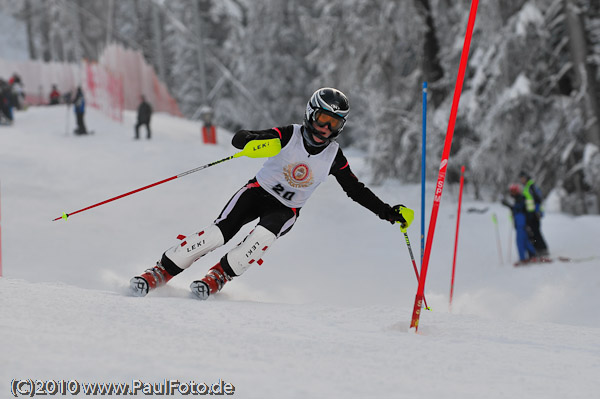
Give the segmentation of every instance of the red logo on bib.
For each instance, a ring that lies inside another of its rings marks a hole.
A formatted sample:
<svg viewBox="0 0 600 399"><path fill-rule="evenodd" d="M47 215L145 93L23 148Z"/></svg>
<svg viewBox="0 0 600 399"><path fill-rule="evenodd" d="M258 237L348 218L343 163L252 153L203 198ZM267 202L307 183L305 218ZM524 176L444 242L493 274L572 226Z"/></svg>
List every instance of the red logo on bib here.
<svg viewBox="0 0 600 399"><path fill-rule="evenodd" d="M313 182L313 175L308 165L303 163L296 164L290 164L284 167L284 175L288 183L293 187L306 187L310 186Z"/></svg>
<svg viewBox="0 0 600 399"><path fill-rule="evenodd" d="M298 181L302 181L306 179L309 174L309 169L307 165L303 164L299 164L294 167L292 171L292 176L294 180Z"/></svg>

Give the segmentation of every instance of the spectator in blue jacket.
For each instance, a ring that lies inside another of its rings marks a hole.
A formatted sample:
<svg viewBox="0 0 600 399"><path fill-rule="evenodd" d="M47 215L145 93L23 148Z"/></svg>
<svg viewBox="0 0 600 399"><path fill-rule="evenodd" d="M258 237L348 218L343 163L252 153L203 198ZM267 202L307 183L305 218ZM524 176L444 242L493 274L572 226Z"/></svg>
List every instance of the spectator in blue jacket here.
<svg viewBox="0 0 600 399"><path fill-rule="evenodd" d="M519 262L515 263L515 266L517 266L528 263L532 261L536 261L536 251L529 238L527 222L525 198L522 192L522 187L518 184L511 184L509 188L510 195L513 199L513 204L509 203L506 199L502 199L502 204L510 208L512 212L516 233L516 242L519 255Z"/></svg>
<svg viewBox="0 0 600 399"><path fill-rule="evenodd" d="M81 87L78 87L76 93L75 97L73 101L74 107L74 111L76 116L77 122L77 129L75 130L75 134L87 134L87 131L84 120L85 108L85 98Z"/></svg>
<svg viewBox="0 0 600 399"><path fill-rule="evenodd" d="M535 248L538 255L547 256L549 253L546 242L541 232L541 220L543 216L542 198L542 192L528 173L521 171L519 174L519 178L523 187L523 195L525 198L525 205L527 224L529 228L530 239Z"/></svg>

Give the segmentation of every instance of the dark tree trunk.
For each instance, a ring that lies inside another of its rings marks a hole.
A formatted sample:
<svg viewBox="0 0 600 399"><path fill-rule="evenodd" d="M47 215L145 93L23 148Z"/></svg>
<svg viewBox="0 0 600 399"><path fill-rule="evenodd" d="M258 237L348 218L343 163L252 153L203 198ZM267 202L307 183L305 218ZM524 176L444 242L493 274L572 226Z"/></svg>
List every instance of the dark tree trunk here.
<svg viewBox="0 0 600 399"><path fill-rule="evenodd" d="M421 68L423 72L423 79L429 83L428 91L431 93L432 102L434 106L438 106L441 101L446 97L447 89L444 85L439 85L431 84L442 79L444 75L444 71L441 65L439 54L440 49L436 34L435 24L433 18L430 5L429 0L414 0L416 7L424 17L426 26L425 36L423 44L423 58Z"/></svg>
<svg viewBox="0 0 600 399"><path fill-rule="evenodd" d="M581 92L583 109L586 120L585 134L587 143L592 143L600 148L600 110L598 106L597 89L596 91L597 84L595 76L587 62L588 52L585 33L582 20L578 10L573 0L564 0L568 33L569 35L571 57L573 62L574 82L574 87ZM600 187L596 187L595 192L599 204L600 202Z"/></svg>
<svg viewBox="0 0 600 399"><path fill-rule="evenodd" d="M436 35L435 25L433 20L429 0L415 0L417 6L424 15L427 28L426 29L424 45L424 56L422 68L424 73L425 80L429 82L435 82L443 77L443 70L440 64L439 54L439 44Z"/></svg>
<svg viewBox="0 0 600 399"><path fill-rule="evenodd" d="M31 5L30 0L25 0L24 7L24 16L26 23L27 36L28 46L29 55L30 59L35 60L37 59L37 54L34 42L34 35L33 31L34 31L32 24Z"/></svg>

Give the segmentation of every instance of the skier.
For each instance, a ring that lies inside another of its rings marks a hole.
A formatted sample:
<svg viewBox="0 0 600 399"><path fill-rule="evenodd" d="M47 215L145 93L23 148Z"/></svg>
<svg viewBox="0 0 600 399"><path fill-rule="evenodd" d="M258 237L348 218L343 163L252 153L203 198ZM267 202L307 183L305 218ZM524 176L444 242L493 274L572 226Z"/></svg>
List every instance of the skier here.
<svg viewBox="0 0 600 399"><path fill-rule="evenodd" d="M75 98L73 100L74 107L74 111L76 116L77 124L77 129L75 130L75 134L79 135L88 133L85 124L84 120L85 108L85 98L81 87L77 87Z"/></svg>
<svg viewBox="0 0 600 399"><path fill-rule="evenodd" d="M531 240L539 256L547 256L549 253L546 243L541 232L541 219L543 216L542 199L542 195L541 191L530 177L528 173L521 171L519 174L519 178L523 186L523 194L525 198L526 212L527 226L530 228Z"/></svg>
<svg viewBox="0 0 600 399"><path fill-rule="evenodd" d="M266 250L280 237L289 232L299 216L302 207L317 187L329 174L333 174L348 196L383 219L392 223L400 223L403 232L413 220L414 212L402 205L391 206L381 200L352 174L347 160L335 139L343 129L349 110L348 98L340 91L333 88L321 88L314 93L307 104L303 125L296 124L264 130L253 131L241 130L236 132L232 140L233 146L240 149L253 140L267 139L280 141L282 149L276 156L269 158L255 176L234 195L214 222L202 230L186 237L179 235L180 243L168 249L154 267L131 279L130 286L134 295L143 297L151 290L163 285L204 255L228 242L244 225L258 218L258 224L240 244L229 252L200 280L195 281L189 286L198 299L204 299L221 290L226 282L241 275L254 263L262 264L262 258Z"/></svg>
<svg viewBox="0 0 600 399"><path fill-rule="evenodd" d="M528 227L526 221L526 201L519 184L511 184L509 187L509 191L510 195L513 199L513 204L509 203L506 199L502 199L502 204L510 208L512 213L516 232L516 242L520 261L514 264L518 266L531 262L537 261L536 256L536 251L529 238Z"/></svg>
<svg viewBox="0 0 600 399"><path fill-rule="evenodd" d="M150 104L146 100L142 94L141 98L141 102L138 108L137 115L137 123L135 126L135 140L139 139L139 129L142 125L146 125L147 135L147 139L151 138L150 122L152 113L152 108Z"/></svg>

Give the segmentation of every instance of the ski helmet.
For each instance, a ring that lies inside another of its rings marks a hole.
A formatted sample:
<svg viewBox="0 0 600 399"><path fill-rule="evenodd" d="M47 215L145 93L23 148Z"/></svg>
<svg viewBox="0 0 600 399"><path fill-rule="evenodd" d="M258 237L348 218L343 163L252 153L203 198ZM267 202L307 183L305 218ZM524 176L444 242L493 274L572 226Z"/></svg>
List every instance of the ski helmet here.
<svg viewBox="0 0 600 399"><path fill-rule="evenodd" d="M518 175L519 178L523 178L527 180L529 180L530 179L530 175L528 173L524 171L520 171Z"/></svg>
<svg viewBox="0 0 600 399"><path fill-rule="evenodd" d="M332 88L322 88L314 92L307 104L304 121L303 137L310 146L317 147L321 147L326 146L339 135L345 124L347 116L349 112L349 102L346 96L339 90ZM322 126L328 126L331 132L330 136L326 137L320 132L314 128L313 123ZM323 142L318 142L314 139L313 135L319 138Z"/></svg>

